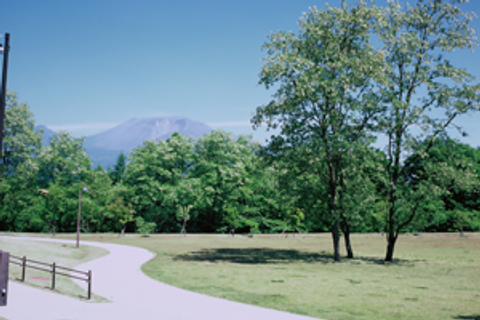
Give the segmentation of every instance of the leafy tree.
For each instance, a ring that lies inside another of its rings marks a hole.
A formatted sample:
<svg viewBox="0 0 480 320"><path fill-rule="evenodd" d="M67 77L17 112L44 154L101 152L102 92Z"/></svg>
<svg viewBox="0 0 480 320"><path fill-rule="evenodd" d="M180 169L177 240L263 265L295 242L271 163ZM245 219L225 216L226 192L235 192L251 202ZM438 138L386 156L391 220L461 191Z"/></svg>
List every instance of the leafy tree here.
<svg viewBox="0 0 480 320"><path fill-rule="evenodd" d="M41 148L41 137L39 133L34 130L35 122L31 113L29 107L26 103L19 103L17 94L12 92L7 92L4 129L3 134L3 151L2 153L5 176L10 176L15 174L15 168L23 162L33 160L38 154Z"/></svg>
<svg viewBox="0 0 480 320"><path fill-rule="evenodd" d="M35 179L38 168L36 159L41 147L41 139L38 133L34 131L34 120L27 104L18 102L16 93L7 92L7 97L5 115L5 125L3 134L2 159L3 165L0 169L0 189L0 230L24 231L31 230L39 231L43 229L42 221L39 217L43 209L44 202L38 194Z"/></svg>
<svg viewBox="0 0 480 320"><path fill-rule="evenodd" d="M154 232L155 228L155 223L153 222L146 222L142 217L138 217L134 220L136 220L137 232L142 234L143 236L147 236L153 232Z"/></svg>
<svg viewBox="0 0 480 320"><path fill-rule="evenodd" d="M112 187L112 183L106 170L105 170L100 167L94 170L89 170L85 172L84 177L80 184L73 183L72 188L78 198L79 188L87 187L88 192L82 193L86 196L82 196L82 205L81 213L82 215L81 225L83 232L105 232L119 229L115 222L113 226L109 226L106 220L107 218L107 206L116 199L116 194L111 190L116 188Z"/></svg>
<svg viewBox="0 0 480 320"><path fill-rule="evenodd" d="M340 261L339 240L340 234L339 230L340 218L338 204L340 183L339 177L345 164L344 156L353 150L355 144L366 139L368 130L373 123L380 110L377 104L378 99L372 89L375 80L381 83L384 81L384 71L383 54L371 48L368 42L372 19L378 10L368 8L362 3L350 9L344 4L340 10L328 6L325 10L312 9L299 21L300 30L299 35L281 32L274 33L264 47L269 55L261 71L259 83L265 85L267 89L278 84L278 89L270 103L258 108L252 121L255 128L265 122L269 128L276 128L280 124L281 134L273 136L269 146L275 152L284 148L295 148L306 144L312 160L319 152L326 156L322 160L327 168L327 202L330 215L329 223L332 234L335 261Z"/></svg>
<svg viewBox="0 0 480 320"><path fill-rule="evenodd" d="M126 157L122 151L117 158L117 161L112 171L108 172L113 184L117 184L123 181L125 175L126 163L127 158Z"/></svg>
<svg viewBox="0 0 480 320"><path fill-rule="evenodd" d="M287 211L287 215L285 223L285 228L282 232L282 236L285 232L285 231L289 230L295 233L297 230L300 234L301 233L300 228L299 230L301 224L305 217L305 216L302 210L296 207L295 208L289 209Z"/></svg>
<svg viewBox="0 0 480 320"><path fill-rule="evenodd" d="M413 197L416 204L421 197L420 191L413 194L407 181L402 180L402 171L405 165L401 160L414 150L422 156L426 153L437 136L441 135L457 116L478 109L480 98L480 84L473 84L474 78L463 69L456 68L442 56L441 52L472 47L477 44L474 40L474 30L468 27L472 15L464 13L454 4L461 4L464 0L452 0L450 4L442 1L420 1L413 6L403 6L397 2L391 1L381 14L376 17L375 32L383 44L383 49L388 67L385 72L388 78L387 83L378 83L378 91L384 99L385 111L378 120L378 130L386 135L388 141L387 154L389 163L387 167L389 179L389 212L387 218L387 250L385 260L390 262L393 258L395 244L400 232L413 221L418 211L414 206L407 209L400 204L411 203ZM418 149L425 139L428 142L423 150ZM416 92L427 92L415 100ZM416 135L413 127L420 129L421 134Z"/></svg>
<svg viewBox="0 0 480 320"><path fill-rule="evenodd" d="M109 214L109 218L116 220L118 225L120 226L121 230L120 236L123 237L125 232L126 224L135 220L134 217L134 212L130 204L126 205L124 204L124 200L118 197L115 201L108 205L107 208Z"/></svg>
<svg viewBox="0 0 480 320"><path fill-rule="evenodd" d="M43 231L44 224L41 218L41 214L44 209L45 203L38 193L38 189L35 183L36 167L34 163L30 160L16 165L15 174L7 177L0 183L0 230L17 231L17 232L26 231Z"/></svg>
<svg viewBox="0 0 480 320"><path fill-rule="evenodd" d="M432 207L433 203L429 204L433 213L420 218L420 228L425 228L426 231L449 231L458 230L463 233L463 228L474 230L470 223L475 222L475 212L480 211L480 201L478 194L480 187L480 149L476 149L451 139L436 139L424 158L415 153L406 159L404 174L413 187L424 181L428 181L442 191L435 203L435 207Z"/></svg>
<svg viewBox="0 0 480 320"><path fill-rule="evenodd" d="M186 226L187 222L190 218L190 214L189 213L193 206L191 205L187 205L189 206L180 206L178 209L177 215L177 219L183 223L182 228L180 232L180 234L186 236Z"/></svg>
<svg viewBox="0 0 480 320"><path fill-rule="evenodd" d="M58 213L62 214L64 211L61 204L64 200L65 196L64 195L65 190L57 183L59 182L55 182L49 185L48 189L41 189L39 190L41 194L45 199L45 210L43 211L42 218L49 232L52 232L52 235L55 236L57 229L57 220L59 217Z"/></svg>
<svg viewBox="0 0 480 320"><path fill-rule="evenodd" d="M50 145L43 147L38 157L38 171L36 172L37 184L41 189L48 191L48 212L44 217L45 221L53 221L51 228L58 227L57 231L74 231L76 228L76 214L78 206L78 196L80 185L89 184L92 175L91 168L91 159L86 155L83 145L84 138L77 139L72 137L68 132L61 132L50 139ZM82 200L82 213L93 212L89 208L93 202L87 195ZM88 224L87 214L82 221Z"/></svg>
<svg viewBox="0 0 480 320"><path fill-rule="evenodd" d="M192 166L191 177L198 179L200 193L197 202L198 217L196 223L197 227L205 232L222 232L244 226L249 228L258 229L258 221L254 223L250 216L258 214L257 208L252 207L253 203L248 201L252 194L250 174L254 169L255 156L253 150L259 146L249 143L249 137L241 136L234 141L229 134L219 130L203 136L195 143L195 160Z"/></svg>
<svg viewBox="0 0 480 320"><path fill-rule="evenodd" d="M39 156L39 162L38 183L40 187L45 188L51 183L58 181L65 185L69 185L74 182L79 182L85 179L88 171L90 171L92 163L89 157L87 156L83 147L84 138L73 138L68 132L60 132L50 139L50 145L44 147Z"/></svg>
<svg viewBox="0 0 480 320"><path fill-rule="evenodd" d="M189 171L193 161L193 144L191 139L177 133L174 133L168 140L145 141L143 145L131 152L131 162L127 165L125 182L131 189L131 201L133 208L145 221L154 222L158 230L169 231L176 229L178 225L176 219L177 205L170 197L172 190L177 188L180 182L184 177L189 175Z"/></svg>

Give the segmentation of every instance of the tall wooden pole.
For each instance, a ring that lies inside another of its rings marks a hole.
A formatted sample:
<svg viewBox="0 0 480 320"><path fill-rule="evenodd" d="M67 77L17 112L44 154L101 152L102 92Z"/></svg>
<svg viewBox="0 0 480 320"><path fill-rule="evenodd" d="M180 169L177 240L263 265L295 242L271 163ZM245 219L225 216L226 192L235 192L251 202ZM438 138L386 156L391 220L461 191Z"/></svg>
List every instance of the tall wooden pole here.
<svg viewBox="0 0 480 320"><path fill-rule="evenodd" d="M81 211L81 192L82 188L80 184L79 193L79 204L78 209L77 226L77 238L76 247L79 248L80 230Z"/></svg>
<svg viewBox="0 0 480 320"><path fill-rule="evenodd" d="M0 172L0 181L2 181L3 169L3 158L2 154L3 148L3 140L4 120L5 116L6 98L7 95L6 92L7 74L8 58L10 46L9 45L10 34L6 32L5 37L5 46L3 52L3 60L2 83L2 87L0 99L0 159L1 163Z"/></svg>

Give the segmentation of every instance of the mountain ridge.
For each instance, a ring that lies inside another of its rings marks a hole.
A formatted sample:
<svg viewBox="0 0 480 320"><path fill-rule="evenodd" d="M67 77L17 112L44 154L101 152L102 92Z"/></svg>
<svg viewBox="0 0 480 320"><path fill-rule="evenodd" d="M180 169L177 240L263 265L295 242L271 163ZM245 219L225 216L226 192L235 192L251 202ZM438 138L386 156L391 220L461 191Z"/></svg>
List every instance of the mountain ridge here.
<svg viewBox="0 0 480 320"><path fill-rule="evenodd" d="M198 139L202 135L210 133L213 129L207 125L201 122L195 121L189 118L180 116L170 116L166 117L132 118L114 127L94 135L86 136L84 146L86 152L91 158L95 166L100 164L104 167L114 165L119 154L122 152L127 155L135 148L143 144L145 140L167 139L171 134L175 132ZM36 131L44 129L43 141L43 145L48 145L51 137L56 133L44 125L38 125L34 127Z"/></svg>

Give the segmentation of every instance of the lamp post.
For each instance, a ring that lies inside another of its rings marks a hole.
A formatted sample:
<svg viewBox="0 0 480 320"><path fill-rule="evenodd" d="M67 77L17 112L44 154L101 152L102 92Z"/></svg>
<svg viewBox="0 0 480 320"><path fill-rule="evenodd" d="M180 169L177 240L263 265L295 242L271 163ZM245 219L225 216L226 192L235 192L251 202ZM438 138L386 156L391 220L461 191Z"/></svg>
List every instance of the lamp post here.
<svg viewBox="0 0 480 320"><path fill-rule="evenodd" d="M76 247L79 248L80 233L81 215L81 199L82 189L80 185L79 192L79 205L78 209L77 226L77 238ZM84 185L83 190L83 191L87 192L88 190L86 185Z"/></svg>
<svg viewBox="0 0 480 320"><path fill-rule="evenodd" d="M3 139L4 119L6 103L6 92L7 72L8 58L10 46L9 45L10 34L6 32L5 37L5 45L3 48L0 43L0 53L3 53L3 61L2 82L2 86L0 100L0 158L1 162L0 173L0 182L2 181L3 169L3 159L2 155L3 147Z"/></svg>

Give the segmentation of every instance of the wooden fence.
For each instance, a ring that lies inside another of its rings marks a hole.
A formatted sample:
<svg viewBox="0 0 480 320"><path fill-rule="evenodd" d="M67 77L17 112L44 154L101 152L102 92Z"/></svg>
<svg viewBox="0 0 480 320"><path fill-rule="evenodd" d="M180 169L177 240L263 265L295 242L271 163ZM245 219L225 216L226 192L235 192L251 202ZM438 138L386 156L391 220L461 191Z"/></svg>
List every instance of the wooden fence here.
<svg viewBox="0 0 480 320"><path fill-rule="evenodd" d="M55 288L55 280L57 275L64 276L88 282L88 295L87 299L91 299L91 294L92 274L91 269L87 272L77 270L56 265L56 263L50 264L30 259L25 256L21 257L10 254L10 263L20 266L22 268L21 277L21 281L24 282L25 281L26 269L30 268L47 272L51 274L51 289L54 290ZM82 275L87 277L83 277L62 272L60 271L68 271Z"/></svg>

